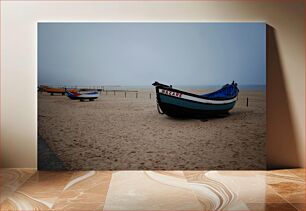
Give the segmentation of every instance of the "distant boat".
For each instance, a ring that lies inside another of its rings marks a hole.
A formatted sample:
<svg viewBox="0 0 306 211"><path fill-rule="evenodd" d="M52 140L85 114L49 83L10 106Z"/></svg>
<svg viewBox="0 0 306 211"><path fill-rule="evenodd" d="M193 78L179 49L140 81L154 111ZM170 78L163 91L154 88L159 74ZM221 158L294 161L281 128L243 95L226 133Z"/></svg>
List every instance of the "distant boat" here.
<svg viewBox="0 0 306 211"><path fill-rule="evenodd" d="M44 87L43 90L44 91L51 94L52 95L56 94L60 94L65 95L65 92L77 92L77 90L75 89L57 88L48 87Z"/></svg>
<svg viewBox="0 0 306 211"><path fill-rule="evenodd" d="M99 97L99 93L98 91L88 92L69 92L67 91L66 93L69 98L73 100L78 100L83 101L87 100L92 101L98 98Z"/></svg>
<svg viewBox="0 0 306 211"><path fill-rule="evenodd" d="M170 86L156 82L152 84L156 88L157 104L158 111L172 117L183 118L202 118L216 116L223 116L227 114L234 106L238 98L238 94L239 90L236 83L228 84L224 85L221 89L211 93L200 95L195 94L175 89Z"/></svg>

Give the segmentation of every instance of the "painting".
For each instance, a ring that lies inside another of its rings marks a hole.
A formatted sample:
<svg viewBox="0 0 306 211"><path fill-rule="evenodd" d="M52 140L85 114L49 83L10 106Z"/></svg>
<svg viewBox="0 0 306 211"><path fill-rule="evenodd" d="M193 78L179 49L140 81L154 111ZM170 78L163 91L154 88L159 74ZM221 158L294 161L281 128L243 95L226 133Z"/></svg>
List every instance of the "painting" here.
<svg viewBox="0 0 306 211"><path fill-rule="evenodd" d="M41 22L37 24L38 36L38 88L37 92L38 106L38 170L215 170L266 169L266 24L260 22L102 22Z"/></svg>

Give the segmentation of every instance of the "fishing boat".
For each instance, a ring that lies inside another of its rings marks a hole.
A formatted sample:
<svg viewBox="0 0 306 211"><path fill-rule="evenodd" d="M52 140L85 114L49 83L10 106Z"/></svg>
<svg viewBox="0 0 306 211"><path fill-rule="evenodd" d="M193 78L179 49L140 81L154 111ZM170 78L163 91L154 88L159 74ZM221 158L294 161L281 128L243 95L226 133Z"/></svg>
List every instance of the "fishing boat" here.
<svg viewBox="0 0 306 211"><path fill-rule="evenodd" d="M65 95L65 92L77 92L77 90L75 89L57 88L47 87L44 87L43 90L44 91L51 94L51 95L58 94Z"/></svg>
<svg viewBox="0 0 306 211"><path fill-rule="evenodd" d="M66 93L69 98L73 100L78 100L83 101L87 100L92 101L98 98L99 97L99 93L98 91L88 92L69 92L67 91Z"/></svg>
<svg viewBox="0 0 306 211"><path fill-rule="evenodd" d="M172 88L172 86L167 85L156 82L152 84L156 88L157 106L158 112L172 117L181 118L201 118L217 116L222 116L227 115L234 106L238 98L238 94L239 90L236 83L234 81L230 84L226 84L220 89L214 92L206 94L200 95L195 94L180 90Z"/></svg>

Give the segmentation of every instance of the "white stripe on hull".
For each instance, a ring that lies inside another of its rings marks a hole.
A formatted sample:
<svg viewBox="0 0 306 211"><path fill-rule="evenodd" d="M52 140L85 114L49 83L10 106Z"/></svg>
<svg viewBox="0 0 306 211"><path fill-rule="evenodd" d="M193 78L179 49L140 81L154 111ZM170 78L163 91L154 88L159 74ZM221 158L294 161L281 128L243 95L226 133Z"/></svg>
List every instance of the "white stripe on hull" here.
<svg viewBox="0 0 306 211"><path fill-rule="evenodd" d="M99 94L82 94L76 97L80 98L95 98L99 97Z"/></svg>
<svg viewBox="0 0 306 211"><path fill-rule="evenodd" d="M185 99L190 100L196 102L211 104L225 104L235 102L237 99L237 95L235 98L227 100L210 100L201 98L188 95L179 93L174 91L171 91L163 89L158 89L159 91L159 93L174 97L180 99Z"/></svg>

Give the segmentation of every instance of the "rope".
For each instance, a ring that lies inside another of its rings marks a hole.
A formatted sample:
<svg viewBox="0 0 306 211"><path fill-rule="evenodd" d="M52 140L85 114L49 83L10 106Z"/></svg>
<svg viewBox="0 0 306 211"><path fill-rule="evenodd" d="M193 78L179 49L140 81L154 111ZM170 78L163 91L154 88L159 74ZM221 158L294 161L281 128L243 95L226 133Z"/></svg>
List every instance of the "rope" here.
<svg viewBox="0 0 306 211"><path fill-rule="evenodd" d="M161 110L158 103L157 102L157 107L158 113L163 115L164 114Z"/></svg>

